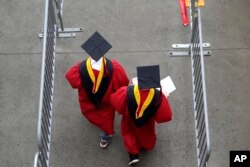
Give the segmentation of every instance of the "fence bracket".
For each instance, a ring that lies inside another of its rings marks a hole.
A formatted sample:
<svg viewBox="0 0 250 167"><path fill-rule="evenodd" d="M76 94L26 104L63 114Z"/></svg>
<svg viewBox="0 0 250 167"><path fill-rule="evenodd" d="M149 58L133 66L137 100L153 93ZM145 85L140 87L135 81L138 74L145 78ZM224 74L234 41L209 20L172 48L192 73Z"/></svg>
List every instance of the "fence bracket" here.
<svg viewBox="0 0 250 167"><path fill-rule="evenodd" d="M189 47L190 49L190 44L172 44L172 48L176 50L180 49L179 50L181 51L173 51L169 52L169 56L172 57L181 57L190 56ZM211 51L209 50L204 50L203 52L204 56L211 56ZM203 43L203 48L210 48L211 44L209 43Z"/></svg>
<svg viewBox="0 0 250 167"><path fill-rule="evenodd" d="M60 28L58 28L57 33L57 38L72 38L76 37L76 32L83 32L83 28L81 27L79 28L64 28L63 30ZM44 36L44 31L43 29L42 33L39 34L39 38L43 38Z"/></svg>

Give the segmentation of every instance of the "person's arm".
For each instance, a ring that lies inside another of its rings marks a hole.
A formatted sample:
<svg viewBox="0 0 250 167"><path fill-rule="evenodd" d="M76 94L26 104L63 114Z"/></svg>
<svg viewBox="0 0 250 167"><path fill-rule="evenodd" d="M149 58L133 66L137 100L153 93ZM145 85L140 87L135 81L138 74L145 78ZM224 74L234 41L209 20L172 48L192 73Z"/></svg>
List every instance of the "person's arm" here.
<svg viewBox="0 0 250 167"><path fill-rule="evenodd" d="M111 94L110 98L110 102L114 109L120 114L121 114L125 113L126 109L127 102L126 95L127 90L127 86L123 86L125 87L122 87L115 92L116 93Z"/></svg>
<svg viewBox="0 0 250 167"><path fill-rule="evenodd" d="M155 120L157 123L169 122L168 121L172 120L172 111L169 103L167 99L163 94L162 97L162 101L159 107L157 113L156 111Z"/></svg>
<svg viewBox="0 0 250 167"><path fill-rule="evenodd" d="M79 65L80 67L80 62L79 62L73 66L66 72L65 76L69 83L70 83L71 87L76 89L80 87L82 83L81 81L80 72Z"/></svg>
<svg viewBox="0 0 250 167"><path fill-rule="evenodd" d="M113 68L114 69L113 76L112 75L113 79L114 89L117 90L121 87L124 86L128 86L129 82L129 79L124 69L121 64L117 61L116 60L112 60Z"/></svg>

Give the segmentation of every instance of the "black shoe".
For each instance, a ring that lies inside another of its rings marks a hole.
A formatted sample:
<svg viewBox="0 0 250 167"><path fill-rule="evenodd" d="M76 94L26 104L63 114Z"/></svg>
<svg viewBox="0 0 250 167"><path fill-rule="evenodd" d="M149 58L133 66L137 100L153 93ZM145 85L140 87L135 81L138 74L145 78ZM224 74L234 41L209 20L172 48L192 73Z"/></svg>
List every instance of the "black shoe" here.
<svg viewBox="0 0 250 167"><path fill-rule="evenodd" d="M130 160L128 164L129 165L134 165L138 163L139 161L139 155L137 154L129 154Z"/></svg>

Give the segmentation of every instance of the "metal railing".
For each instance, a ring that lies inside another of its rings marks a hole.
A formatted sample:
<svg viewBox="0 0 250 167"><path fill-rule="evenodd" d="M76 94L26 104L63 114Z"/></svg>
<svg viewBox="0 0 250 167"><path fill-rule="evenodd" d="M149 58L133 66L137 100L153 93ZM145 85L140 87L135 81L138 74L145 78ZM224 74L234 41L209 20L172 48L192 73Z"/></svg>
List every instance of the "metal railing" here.
<svg viewBox="0 0 250 167"><path fill-rule="evenodd" d="M38 151L35 156L34 161L34 167L49 167L49 162L50 148L51 138L52 116L52 111L54 88L55 66L56 45L56 41L57 37L74 37L77 35L72 32L82 32L84 28L64 28L63 23L62 17L63 5L63 0L45 0L45 9L44 28L41 34L39 34L39 37L43 38L43 47L42 64L41 75L40 92L38 122L37 137ZM60 29L57 25L55 10L57 10L57 16L60 23Z"/></svg>
<svg viewBox="0 0 250 167"><path fill-rule="evenodd" d="M208 113L207 104L206 85L205 78L204 55L211 55L211 51L204 51L204 48L210 47L210 43L203 43L202 27L201 20L201 15L200 8L198 5L198 0L191 0L190 15L191 37L190 44L174 44L171 46L175 49L187 49L186 51L170 52L170 56L190 56L191 60L192 77L193 97L193 102L195 123L196 143L197 157L197 161L198 167L206 167L208 162L211 151L211 147L210 143L209 132Z"/></svg>
<svg viewBox="0 0 250 167"><path fill-rule="evenodd" d="M55 61L56 36L57 30L56 21L53 2L52 0L46 0L45 5L45 11L44 30L43 47L42 64L41 75L40 92L39 109L38 122L37 137L38 151L35 156L34 163L34 167L49 167L49 159L50 149L51 137L52 115L53 95L54 91Z"/></svg>
<svg viewBox="0 0 250 167"><path fill-rule="evenodd" d="M43 167L42 164L41 155L40 157L39 153L38 151L35 155L34 162L34 167Z"/></svg>
<svg viewBox="0 0 250 167"><path fill-rule="evenodd" d="M56 10L58 22L60 23L60 26L57 27L57 32L56 34L58 38L69 38L76 37L76 32L82 32L83 30L83 28L82 27L78 28L65 28L63 22L63 16L62 18L63 12L63 8L64 0L53 0L56 8L55 8ZM44 29L38 36L41 38L45 37L44 36Z"/></svg>
<svg viewBox="0 0 250 167"><path fill-rule="evenodd" d="M62 17L63 9L63 0L54 0L57 10L57 14L60 24L62 32L64 29Z"/></svg>
<svg viewBox="0 0 250 167"><path fill-rule="evenodd" d="M196 139L197 153L198 167L207 167L207 162L209 158L211 150L209 135L208 112L207 106L206 85L205 78L203 46L202 37L202 33L200 9L198 7L194 13L193 11L192 21L193 19L192 28L192 35L190 49L191 60L192 72L193 97L194 109L195 123Z"/></svg>

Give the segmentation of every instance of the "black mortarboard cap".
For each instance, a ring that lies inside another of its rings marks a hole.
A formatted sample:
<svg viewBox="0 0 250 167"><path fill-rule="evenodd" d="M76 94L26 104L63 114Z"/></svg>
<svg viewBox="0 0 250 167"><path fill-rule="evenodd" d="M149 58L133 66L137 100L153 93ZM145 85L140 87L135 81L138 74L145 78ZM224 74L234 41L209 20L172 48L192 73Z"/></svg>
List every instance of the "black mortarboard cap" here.
<svg viewBox="0 0 250 167"><path fill-rule="evenodd" d="M98 61L102 56L103 58L104 54L108 52L112 47L100 34L96 31L85 43L80 46L91 56L92 60L93 59L96 61Z"/></svg>
<svg viewBox="0 0 250 167"><path fill-rule="evenodd" d="M159 65L153 65L151 66L143 66L137 67L137 74L139 90L140 89L159 88L161 87L160 82L160 76Z"/></svg>

